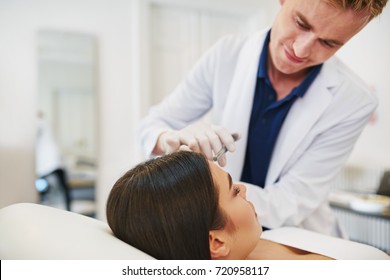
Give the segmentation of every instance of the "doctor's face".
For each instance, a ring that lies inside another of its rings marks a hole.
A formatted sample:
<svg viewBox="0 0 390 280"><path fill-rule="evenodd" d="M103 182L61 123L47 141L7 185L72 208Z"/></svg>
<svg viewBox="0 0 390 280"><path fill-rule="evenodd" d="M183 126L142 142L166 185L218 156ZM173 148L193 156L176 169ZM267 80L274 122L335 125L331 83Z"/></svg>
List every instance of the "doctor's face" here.
<svg viewBox="0 0 390 280"><path fill-rule="evenodd" d="M366 25L369 20L368 13L358 13L351 10L341 10L340 8L332 6L325 0L280 0L282 6L272 28L269 49L271 60L271 67L284 74L306 73L306 68L316 65L321 64L329 58Z"/></svg>
<svg viewBox="0 0 390 280"><path fill-rule="evenodd" d="M219 197L219 206L225 213L229 221L227 227L232 227L231 239L229 243L235 256L246 257L254 248L259 240L262 231L254 208L251 202L246 200L246 187L242 184L233 183L229 173L227 173L214 163L210 162L209 163L214 183L218 189Z"/></svg>

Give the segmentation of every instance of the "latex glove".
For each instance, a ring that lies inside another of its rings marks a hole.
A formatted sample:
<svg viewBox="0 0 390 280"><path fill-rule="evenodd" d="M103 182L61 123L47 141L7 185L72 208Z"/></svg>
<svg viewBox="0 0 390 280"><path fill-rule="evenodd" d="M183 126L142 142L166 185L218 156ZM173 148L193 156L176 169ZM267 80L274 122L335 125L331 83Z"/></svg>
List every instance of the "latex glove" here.
<svg viewBox="0 0 390 280"><path fill-rule="evenodd" d="M168 131L161 134L158 139L157 145L161 154L168 154L178 150L188 150L205 154L208 159L212 160L214 155L225 145L226 149L231 152L235 151L235 142L231 132L224 128L223 127L207 124L203 122L199 122L188 126L178 131ZM226 166L226 156L222 155L217 162L221 166Z"/></svg>

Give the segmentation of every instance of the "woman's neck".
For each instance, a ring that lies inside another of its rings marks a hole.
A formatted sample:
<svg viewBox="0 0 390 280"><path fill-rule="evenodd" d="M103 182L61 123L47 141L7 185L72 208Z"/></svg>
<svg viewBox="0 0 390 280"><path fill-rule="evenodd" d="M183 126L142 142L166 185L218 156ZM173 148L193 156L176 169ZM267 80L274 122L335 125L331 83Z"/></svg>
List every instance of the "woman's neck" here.
<svg viewBox="0 0 390 280"><path fill-rule="evenodd" d="M271 241L260 239L255 248L247 257L247 259L256 260L262 260L260 259L269 260L311 260L309 259L318 260L332 260L329 257L309 252L299 249L293 247L287 246Z"/></svg>

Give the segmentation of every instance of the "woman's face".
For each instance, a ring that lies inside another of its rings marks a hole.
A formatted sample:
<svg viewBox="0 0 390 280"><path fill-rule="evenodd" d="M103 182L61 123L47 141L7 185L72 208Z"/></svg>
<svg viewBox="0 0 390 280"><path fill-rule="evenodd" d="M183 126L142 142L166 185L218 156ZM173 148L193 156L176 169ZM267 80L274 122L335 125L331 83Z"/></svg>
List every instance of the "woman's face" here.
<svg viewBox="0 0 390 280"><path fill-rule="evenodd" d="M237 184L233 183L230 175L215 164L211 162L209 162L210 167L214 182L219 191L219 205L227 215L230 224L229 228L233 228L230 238L229 244L231 247L231 252L234 253L233 258L245 258L254 248L259 240L262 231L254 208L251 202L246 200L246 187L242 184Z"/></svg>

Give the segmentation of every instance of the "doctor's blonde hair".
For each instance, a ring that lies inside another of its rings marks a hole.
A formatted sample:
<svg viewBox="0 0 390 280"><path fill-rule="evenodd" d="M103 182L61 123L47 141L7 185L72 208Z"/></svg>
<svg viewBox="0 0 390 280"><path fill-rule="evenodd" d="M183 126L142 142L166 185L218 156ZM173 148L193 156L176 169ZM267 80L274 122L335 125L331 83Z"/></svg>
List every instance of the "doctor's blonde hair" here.
<svg viewBox="0 0 390 280"><path fill-rule="evenodd" d="M386 5L388 0L326 0L327 2L336 7L338 7L344 9L344 10L351 9L356 12L368 12L369 18L370 20L379 15L382 13L383 9Z"/></svg>

